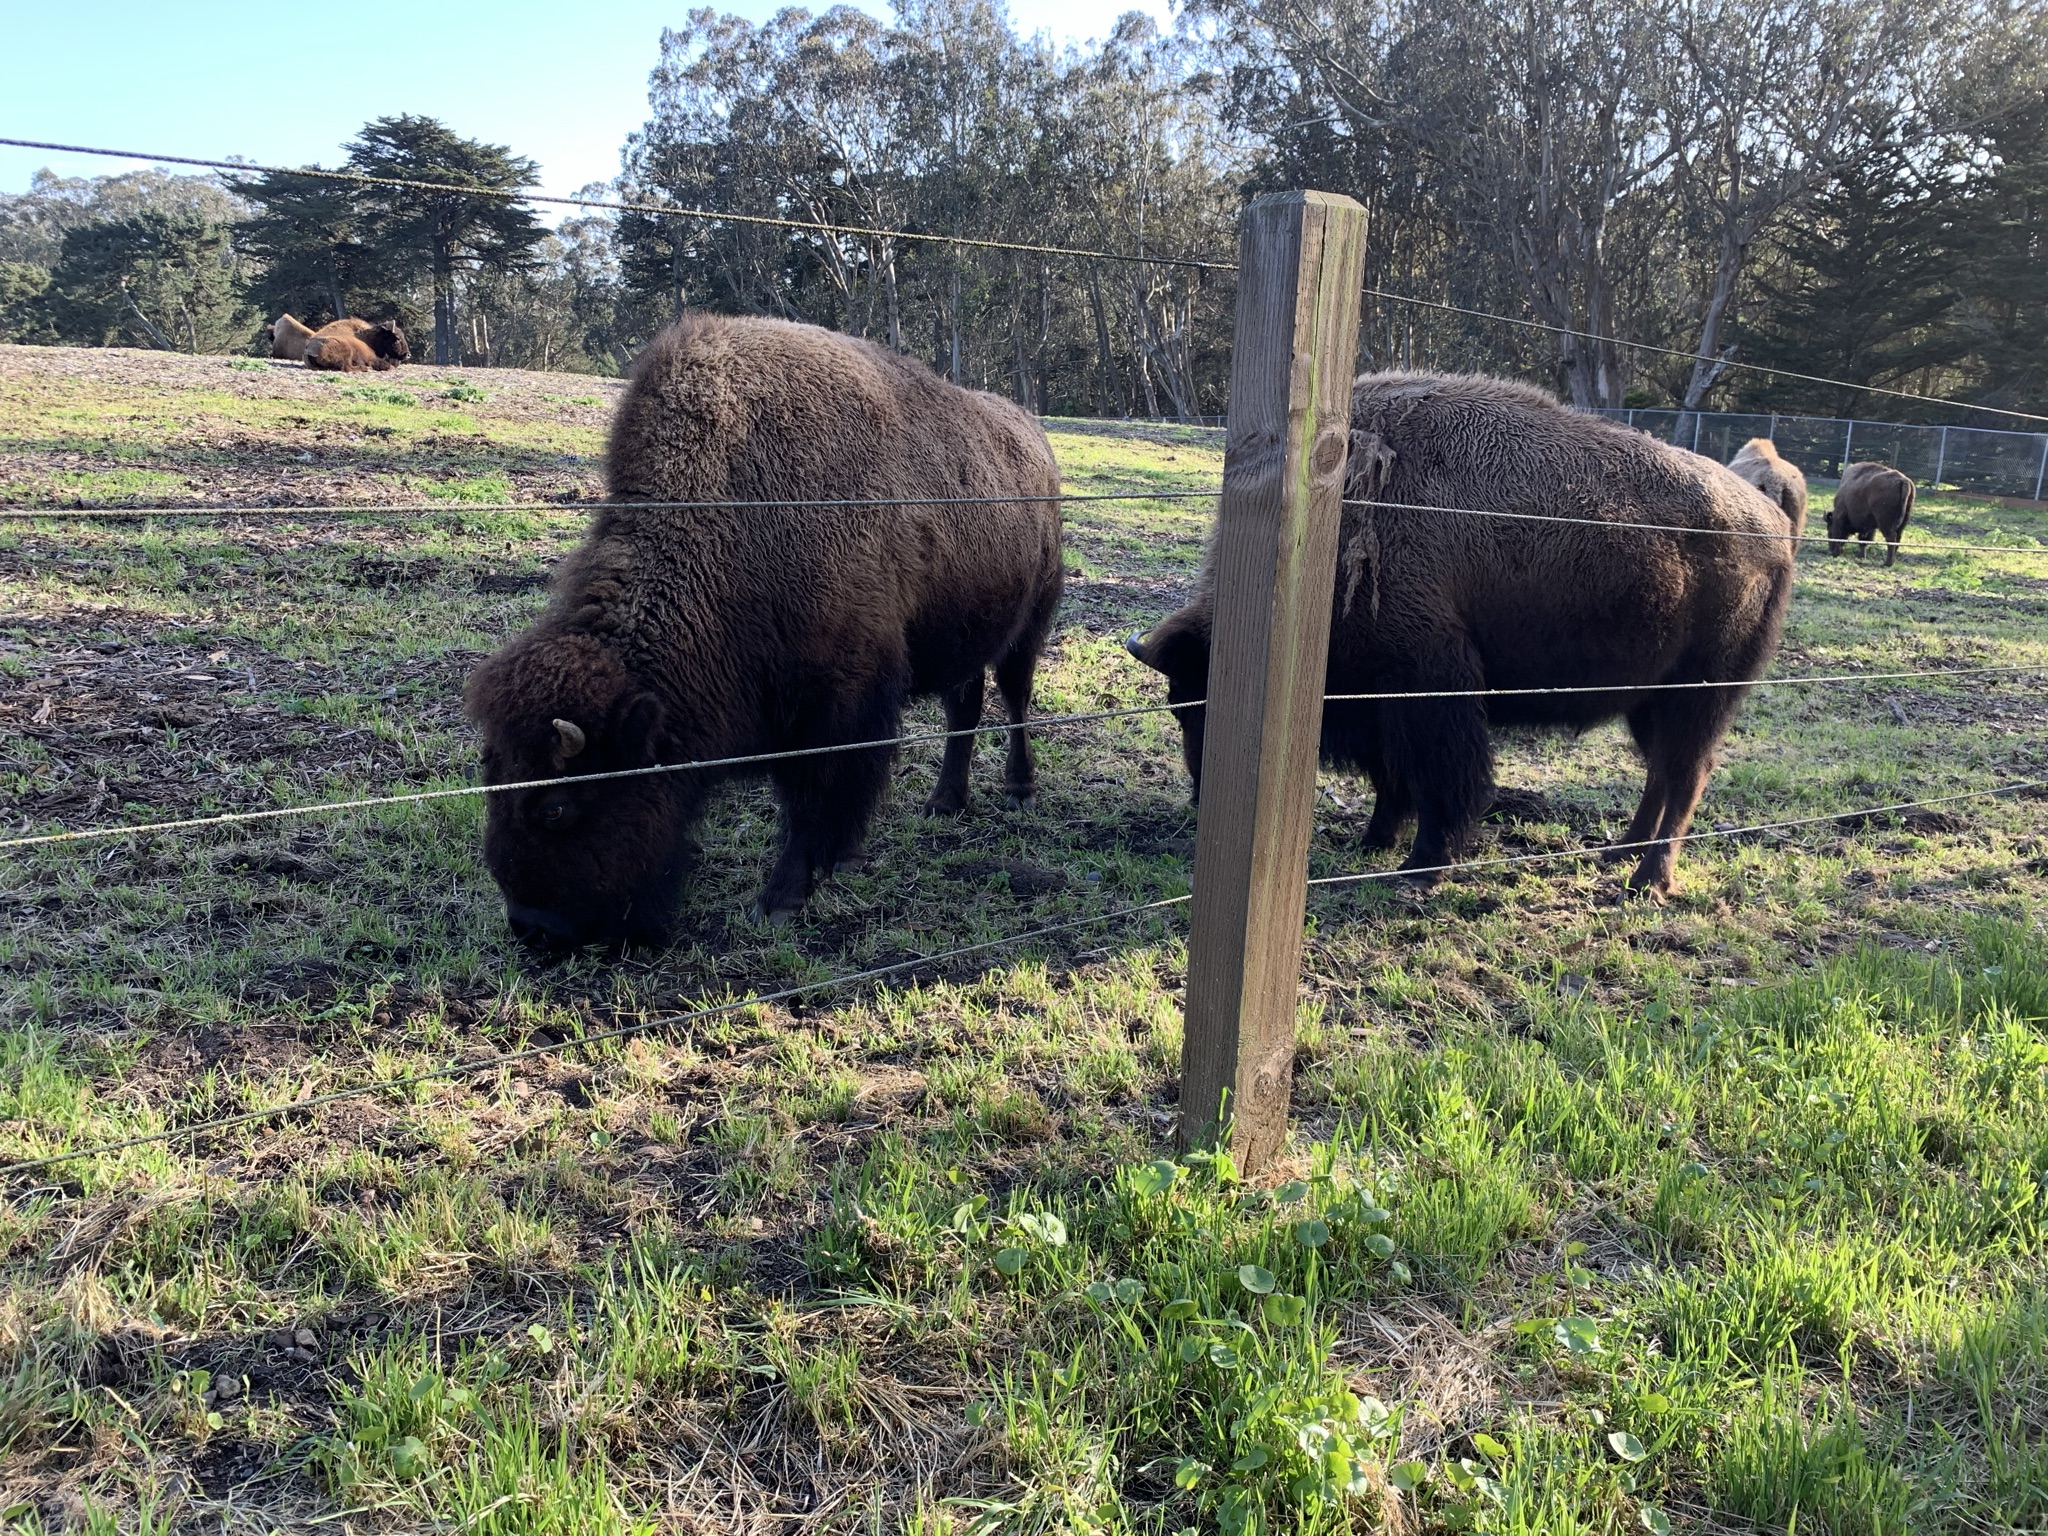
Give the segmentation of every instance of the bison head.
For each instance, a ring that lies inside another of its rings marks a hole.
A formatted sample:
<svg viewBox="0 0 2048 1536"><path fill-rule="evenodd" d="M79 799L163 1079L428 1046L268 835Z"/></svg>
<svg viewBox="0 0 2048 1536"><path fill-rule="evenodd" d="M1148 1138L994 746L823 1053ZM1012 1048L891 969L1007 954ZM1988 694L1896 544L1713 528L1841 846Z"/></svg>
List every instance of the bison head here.
<svg viewBox="0 0 2048 1536"><path fill-rule="evenodd" d="M394 319L380 322L363 338L377 356L400 362L409 360L409 345L402 327L398 321Z"/></svg>
<svg viewBox="0 0 2048 1536"><path fill-rule="evenodd" d="M635 683L619 662L588 636L556 635L508 646L483 665L470 682L466 708L482 730L484 781L495 786L557 781L488 795L484 857L504 896L514 934L531 947L561 949L583 944L664 943L681 887L689 853L690 788L671 773L607 777L657 765L666 746L665 713L661 700Z"/></svg>
<svg viewBox="0 0 2048 1536"><path fill-rule="evenodd" d="M1169 617L1148 634L1133 633L1126 641L1126 648L1143 663L1167 676L1169 704L1189 706L1174 711L1182 726L1184 758L1191 778L1192 798L1199 801L1205 721L1204 701L1208 690L1210 627L1208 614L1189 607Z"/></svg>

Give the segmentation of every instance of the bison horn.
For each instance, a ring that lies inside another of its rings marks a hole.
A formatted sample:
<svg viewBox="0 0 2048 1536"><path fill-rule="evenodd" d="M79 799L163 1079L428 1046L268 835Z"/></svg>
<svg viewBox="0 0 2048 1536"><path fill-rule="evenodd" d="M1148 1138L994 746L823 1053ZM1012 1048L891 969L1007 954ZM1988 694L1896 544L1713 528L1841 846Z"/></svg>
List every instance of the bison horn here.
<svg viewBox="0 0 2048 1536"><path fill-rule="evenodd" d="M1146 637L1143 631L1133 631L1125 639L1125 646L1129 653L1142 661L1146 660L1144 646Z"/></svg>
<svg viewBox="0 0 2048 1536"><path fill-rule="evenodd" d="M573 758L585 749L587 742L585 734L579 726L571 721L557 718L552 722L560 738L560 750L564 759Z"/></svg>

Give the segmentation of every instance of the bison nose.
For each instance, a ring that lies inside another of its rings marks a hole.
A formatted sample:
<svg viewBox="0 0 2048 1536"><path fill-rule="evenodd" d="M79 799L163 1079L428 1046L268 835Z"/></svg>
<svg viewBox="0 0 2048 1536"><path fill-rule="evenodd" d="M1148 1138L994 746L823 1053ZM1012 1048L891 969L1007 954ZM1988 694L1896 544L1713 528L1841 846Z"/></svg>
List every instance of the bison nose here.
<svg viewBox="0 0 2048 1536"><path fill-rule="evenodd" d="M516 938L527 947L535 949L556 949L572 947L583 938L579 926L561 913L507 902L508 922Z"/></svg>

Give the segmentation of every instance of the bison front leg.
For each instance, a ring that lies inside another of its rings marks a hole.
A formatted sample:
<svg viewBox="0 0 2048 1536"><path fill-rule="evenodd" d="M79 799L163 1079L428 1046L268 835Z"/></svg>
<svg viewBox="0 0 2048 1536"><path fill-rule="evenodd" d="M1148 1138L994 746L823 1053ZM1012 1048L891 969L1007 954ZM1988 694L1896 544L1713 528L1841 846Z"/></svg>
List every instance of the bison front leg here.
<svg viewBox="0 0 2048 1536"><path fill-rule="evenodd" d="M774 777L782 807L781 849L776 863L755 905L756 918L778 926L790 920L806 901L820 878L859 857L872 816L886 787L891 751L886 747L800 758L778 766ZM875 731L875 737L891 734L891 728Z"/></svg>
<svg viewBox="0 0 2048 1536"><path fill-rule="evenodd" d="M1028 811L1035 800L1035 764L1025 724L1028 718L1041 633L1003 658L995 668L996 685L1003 700L1009 725L1004 788L1010 805Z"/></svg>
<svg viewBox="0 0 2048 1536"><path fill-rule="evenodd" d="M969 774L978 737L971 734L951 734L946 742L937 783L923 809L927 816L958 815L966 809L969 797ZM985 679L979 670L972 678L942 696L947 729L951 733L975 732L984 716Z"/></svg>
<svg viewBox="0 0 2048 1536"><path fill-rule="evenodd" d="M1680 692L1660 701L1649 751L1651 784L1661 779L1665 800L1654 831L1635 840L1649 843L1627 883L1630 890L1662 896L1673 890L1675 863L1714 763L1715 751L1741 703L1737 689L1714 689L1690 697Z"/></svg>
<svg viewBox="0 0 2048 1536"><path fill-rule="evenodd" d="M1390 783L1413 789L1417 818L1416 839L1402 868L1412 884L1425 888L1435 885L1458 856L1493 795L1492 761L1485 717L1477 702L1470 699L1431 699L1382 704L1384 760ZM1484 686L1475 667L1411 681L1415 690L1456 690Z"/></svg>
<svg viewBox="0 0 2048 1536"><path fill-rule="evenodd" d="M1636 811L1622 839L1602 851L1601 862L1615 865L1632 857L1640 858L1646 844L1656 836L1669 793L1664 761L1656 745L1657 705L1651 704L1638 707L1627 716L1628 728L1646 764L1645 786Z"/></svg>
<svg viewBox="0 0 2048 1536"><path fill-rule="evenodd" d="M1407 788L1383 772L1373 776L1374 800L1373 809L1362 839L1362 846L1368 850L1382 850L1394 847L1408 824L1414 819L1416 811L1414 798Z"/></svg>

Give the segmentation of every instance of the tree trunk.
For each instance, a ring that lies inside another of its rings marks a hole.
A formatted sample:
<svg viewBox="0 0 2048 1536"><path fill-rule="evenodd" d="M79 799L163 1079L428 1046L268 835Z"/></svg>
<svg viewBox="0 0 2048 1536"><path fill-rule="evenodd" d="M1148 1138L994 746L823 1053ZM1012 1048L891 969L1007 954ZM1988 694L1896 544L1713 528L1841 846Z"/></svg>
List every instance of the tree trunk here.
<svg viewBox="0 0 2048 1536"><path fill-rule="evenodd" d="M1048 414L1050 409L1050 395L1047 354L1049 350L1052 319L1052 298L1050 263L1041 263L1039 278L1040 323L1035 348L1036 372L1036 391L1039 414Z"/></svg>
<svg viewBox="0 0 2048 1536"><path fill-rule="evenodd" d="M890 350L902 352L902 336L896 258L893 241L884 246L884 276L886 307L887 339Z"/></svg>
<svg viewBox="0 0 2048 1536"><path fill-rule="evenodd" d="M1148 302L1146 295L1134 280L1132 286L1137 345L1134 349L1136 365L1148 419L1158 420L1161 414L1149 364L1149 357L1153 348Z"/></svg>
<svg viewBox="0 0 2048 1536"><path fill-rule="evenodd" d="M334 319L346 318L347 313L336 269L330 260L327 271L327 288Z"/></svg>
<svg viewBox="0 0 2048 1536"><path fill-rule="evenodd" d="M950 299L948 307L948 316L950 328L950 380L956 385L962 384L962 352L959 311L960 303L960 276L956 266L950 273Z"/></svg>
<svg viewBox="0 0 2048 1536"><path fill-rule="evenodd" d="M1118 416L1128 415L1121 379L1115 365L1098 272L1092 265L1089 271L1089 287L1095 327L1100 369L1107 396L1105 407Z"/></svg>
<svg viewBox="0 0 2048 1536"><path fill-rule="evenodd" d="M437 366L449 366L459 363L460 345L457 323L452 252L445 240L437 240L434 250L434 271L433 276L435 296L434 361Z"/></svg>

